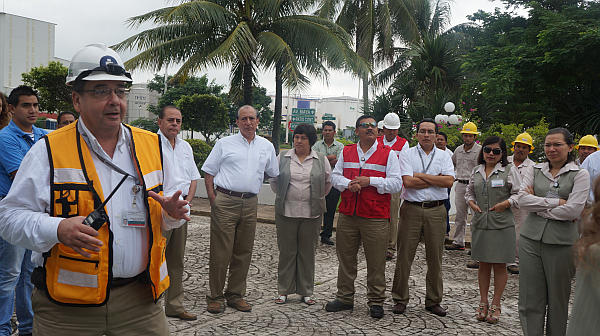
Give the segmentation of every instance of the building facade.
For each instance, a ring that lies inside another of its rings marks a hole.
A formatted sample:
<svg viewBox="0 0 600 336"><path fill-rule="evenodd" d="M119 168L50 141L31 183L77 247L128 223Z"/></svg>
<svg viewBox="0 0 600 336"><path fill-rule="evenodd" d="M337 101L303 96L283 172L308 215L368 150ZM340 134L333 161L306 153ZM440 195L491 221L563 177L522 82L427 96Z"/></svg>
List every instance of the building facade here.
<svg viewBox="0 0 600 336"><path fill-rule="evenodd" d="M55 60L54 56L55 52L55 24L48 22L0 12L0 90L5 93L9 93L14 88L22 84L21 74L30 71L31 68L42 65L46 65L51 61Z"/></svg>

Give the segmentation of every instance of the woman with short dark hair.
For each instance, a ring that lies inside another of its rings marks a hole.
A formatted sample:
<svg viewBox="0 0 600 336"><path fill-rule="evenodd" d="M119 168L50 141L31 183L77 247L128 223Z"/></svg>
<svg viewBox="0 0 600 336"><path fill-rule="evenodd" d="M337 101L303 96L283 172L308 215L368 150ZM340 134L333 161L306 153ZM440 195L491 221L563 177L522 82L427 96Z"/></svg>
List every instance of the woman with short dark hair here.
<svg viewBox="0 0 600 336"><path fill-rule="evenodd" d="M325 198L331 187L331 168L326 156L311 149L317 138L315 127L308 124L300 124L294 129L293 140L294 148L279 155L279 176L270 180L272 190L276 193L275 208L275 218L279 251L278 276L278 296L274 303L281 304L286 303L288 294L300 294L302 302L311 305L316 303L313 297L314 283L315 256L316 246L322 220L322 216L325 211Z"/></svg>
<svg viewBox="0 0 600 336"><path fill-rule="evenodd" d="M569 131L564 128L553 128L546 134L544 146L547 161L528 168L524 173L522 186L519 195L519 206L530 213L520 228L519 249L520 274L519 279L519 314L524 335L543 335L544 331L549 335L564 335L566 331L571 283L575 270L573 254L573 245L579 237L577 221L580 217L588 198L590 186L589 173L574 162L573 150L574 144L573 137Z"/></svg>
<svg viewBox="0 0 600 336"><path fill-rule="evenodd" d="M477 320L494 324L498 322L501 311L501 300L508 278L506 264L515 261L515 252L516 238L514 217L511 208L518 207L518 194L521 183L521 178L517 169L507 161L507 151L506 144L502 138L495 136L490 136L484 141L478 160L479 165L474 168L467 188L465 197L474 214L471 225L472 236L471 257L479 262L478 278L480 294L480 303L477 310ZM494 293L490 307L488 299L492 268L494 272Z"/></svg>

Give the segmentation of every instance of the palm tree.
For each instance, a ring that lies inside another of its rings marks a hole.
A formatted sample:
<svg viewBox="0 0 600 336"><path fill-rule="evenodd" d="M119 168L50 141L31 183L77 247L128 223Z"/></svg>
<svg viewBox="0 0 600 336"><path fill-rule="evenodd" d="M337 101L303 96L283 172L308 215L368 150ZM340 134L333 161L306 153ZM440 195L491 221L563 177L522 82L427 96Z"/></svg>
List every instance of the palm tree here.
<svg viewBox="0 0 600 336"><path fill-rule="evenodd" d="M461 80L460 60L457 50L458 33L462 30L456 27L444 33L444 29L449 19L449 2L445 0L424 0L415 3L413 16L418 28L418 35L405 31L404 25L397 25L395 31L405 45L393 48L393 62L386 68L375 75L375 85L383 86L391 83L388 95L397 96L396 100L407 102L409 106L408 113L414 119L419 119L425 116L432 116L439 112L444 103L455 98L459 92ZM383 59L384 50L377 50L376 59Z"/></svg>
<svg viewBox="0 0 600 336"><path fill-rule="evenodd" d="M405 31L415 35L418 30L412 14L414 10L414 2L420 0L321 0L317 14L321 17L332 19L336 18L336 22L355 37L355 49L358 55L367 61L372 68L376 66L374 56L374 48L382 50L383 55L391 60L392 56L394 31L392 26L394 22L403 24ZM361 76L362 82L363 112L369 111L369 87L371 80L368 73Z"/></svg>
<svg viewBox="0 0 600 336"><path fill-rule="evenodd" d="M302 73L303 69L314 75L327 76L326 66L343 67L361 72L369 71L368 67L356 57L350 48L351 38L346 32L331 21L313 16L298 14L308 11L316 0L259 0L229 1L219 0L207 1L189 0L177 5L160 9L128 19L130 26L135 29L144 23L154 23L156 27L145 30L123 41L115 46L118 50L129 49L143 50L139 54L127 61L126 65L131 68L145 68L158 70L168 63L183 64L174 77L184 77L208 66L221 66L228 65L232 67L230 78L231 94L243 96L243 103L252 105L252 88L256 81L256 72L260 69L274 68L276 73L276 93L273 142L277 150L281 115L281 93L283 84L290 88L302 87L308 83L308 78Z"/></svg>

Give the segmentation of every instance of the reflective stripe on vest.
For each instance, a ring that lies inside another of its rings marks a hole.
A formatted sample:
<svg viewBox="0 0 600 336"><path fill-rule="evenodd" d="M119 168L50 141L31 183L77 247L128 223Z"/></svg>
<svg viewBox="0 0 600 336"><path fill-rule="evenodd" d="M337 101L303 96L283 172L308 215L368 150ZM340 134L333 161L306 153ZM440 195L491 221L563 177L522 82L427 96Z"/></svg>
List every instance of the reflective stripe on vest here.
<svg viewBox="0 0 600 336"><path fill-rule="evenodd" d="M86 216L102 203L104 196L91 154L85 142L77 130L75 122L47 135L46 140L50 166L51 199L50 216L67 218L75 216ZM110 227L113 223L107 222L99 229L97 238L103 242L99 252L88 251L92 256L88 258L82 256L69 247L59 243L44 255L44 266L48 297L54 302L74 306L100 306L105 304L109 296L112 273L113 253L112 249L113 235ZM160 296L170 285L164 253L166 241L161 232L162 212L161 205L150 197L144 197L144 204L148 221L148 263L145 272L150 281L154 300L157 301ZM125 125L131 132L131 146L134 151L133 165L143 178L145 192L152 190L162 195L163 172L160 140L156 134Z"/></svg>
<svg viewBox="0 0 600 336"><path fill-rule="evenodd" d="M350 216L355 215L367 218L389 218L390 214L390 206L391 194L379 194L374 186L363 187L359 193L352 192L347 189L342 192L342 200L339 207L339 212ZM344 146L343 153L343 176L351 180L358 176L377 177L386 177L386 168L389 155L391 148L387 146L378 146L375 152L366 161L361 168L356 144Z"/></svg>

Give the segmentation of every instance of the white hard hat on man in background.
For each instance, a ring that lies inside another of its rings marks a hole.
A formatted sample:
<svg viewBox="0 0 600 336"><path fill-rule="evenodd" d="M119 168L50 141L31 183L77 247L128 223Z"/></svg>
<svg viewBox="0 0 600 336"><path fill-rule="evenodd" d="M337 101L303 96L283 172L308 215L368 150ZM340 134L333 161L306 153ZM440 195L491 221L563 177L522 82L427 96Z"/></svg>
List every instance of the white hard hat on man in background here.
<svg viewBox="0 0 600 336"><path fill-rule="evenodd" d="M388 129L399 129L400 127L400 120L398 115L394 113L388 113L384 118L383 123L383 127L387 128Z"/></svg>

